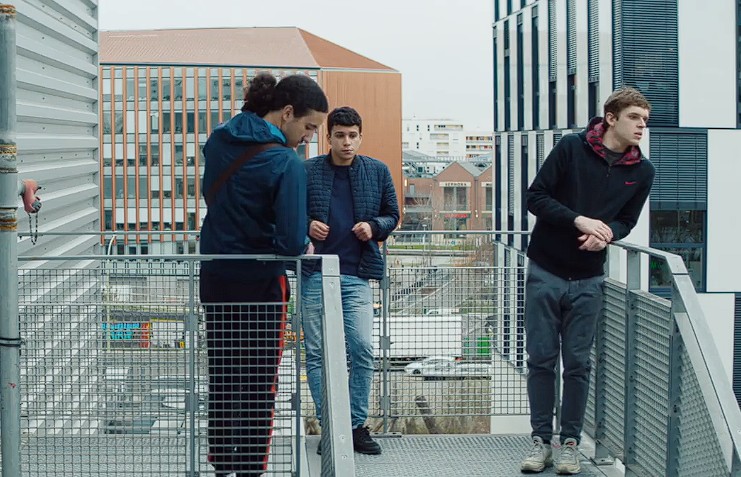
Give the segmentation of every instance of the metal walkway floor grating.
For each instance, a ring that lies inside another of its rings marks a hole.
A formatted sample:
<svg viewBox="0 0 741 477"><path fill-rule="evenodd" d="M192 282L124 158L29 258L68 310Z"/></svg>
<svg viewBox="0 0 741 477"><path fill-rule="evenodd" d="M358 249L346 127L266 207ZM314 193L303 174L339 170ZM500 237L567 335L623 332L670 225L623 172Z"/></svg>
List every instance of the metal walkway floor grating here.
<svg viewBox="0 0 741 477"><path fill-rule="evenodd" d="M377 438L383 449L383 454L379 456L369 456L355 453L356 473L358 477L504 477L524 476L519 469L521 460L530 448L531 440L527 435L508 436L494 435L427 435L423 436L404 436L400 438ZM605 475L582 455L582 471L579 475L585 477L601 477ZM309 439L309 455L319 458L315 453L318 437ZM552 467L537 475L542 476L556 475ZM556 457L557 450L553 450Z"/></svg>

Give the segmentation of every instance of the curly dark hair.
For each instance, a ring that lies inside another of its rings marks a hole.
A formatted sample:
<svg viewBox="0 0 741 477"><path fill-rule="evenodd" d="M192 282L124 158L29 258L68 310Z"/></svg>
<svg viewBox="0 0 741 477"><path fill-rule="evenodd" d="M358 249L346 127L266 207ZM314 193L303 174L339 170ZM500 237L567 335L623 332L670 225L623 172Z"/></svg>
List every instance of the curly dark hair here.
<svg viewBox="0 0 741 477"><path fill-rule="evenodd" d="M328 109L328 101L325 94L317 83L307 76L298 74L287 76L278 81L274 76L268 73L260 73L252 79L245 91L244 103L241 110L253 112L260 117L264 117L271 111L279 110L288 105L293 106L295 117L303 117L311 111L327 113Z"/></svg>
<svg viewBox="0 0 741 477"><path fill-rule="evenodd" d="M335 125L348 126L358 126L361 133L362 131L362 118L356 110L350 107L345 106L343 107L336 108L329 113L327 120L328 133L331 133L332 129Z"/></svg>

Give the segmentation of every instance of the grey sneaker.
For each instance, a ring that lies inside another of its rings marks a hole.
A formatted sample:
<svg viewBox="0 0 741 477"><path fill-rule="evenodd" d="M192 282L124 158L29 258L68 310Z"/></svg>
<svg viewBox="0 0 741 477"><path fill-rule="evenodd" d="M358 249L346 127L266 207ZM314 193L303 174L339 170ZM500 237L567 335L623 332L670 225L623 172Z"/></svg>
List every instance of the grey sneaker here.
<svg viewBox="0 0 741 477"><path fill-rule="evenodd" d="M552 455L552 449L550 444L544 444L542 437L534 436L532 446L527 456L523 460L521 464L521 472L528 473L537 473L542 471L553 464Z"/></svg>
<svg viewBox="0 0 741 477"><path fill-rule="evenodd" d="M568 475L579 474L581 470L579 459L579 451L577 441L572 438L567 438L561 446L561 450L555 465L556 472L560 475Z"/></svg>

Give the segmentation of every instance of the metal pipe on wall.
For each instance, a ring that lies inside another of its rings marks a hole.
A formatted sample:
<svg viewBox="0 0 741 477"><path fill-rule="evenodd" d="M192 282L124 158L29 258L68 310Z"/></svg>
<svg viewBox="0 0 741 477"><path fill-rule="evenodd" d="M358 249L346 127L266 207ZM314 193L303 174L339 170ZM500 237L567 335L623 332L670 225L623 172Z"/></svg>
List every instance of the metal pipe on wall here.
<svg viewBox="0 0 741 477"><path fill-rule="evenodd" d="M18 309L17 250L17 221L18 187L16 135L16 9L12 5L0 4L0 427L0 441L3 477L17 477L21 475L20 468L20 333Z"/></svg>

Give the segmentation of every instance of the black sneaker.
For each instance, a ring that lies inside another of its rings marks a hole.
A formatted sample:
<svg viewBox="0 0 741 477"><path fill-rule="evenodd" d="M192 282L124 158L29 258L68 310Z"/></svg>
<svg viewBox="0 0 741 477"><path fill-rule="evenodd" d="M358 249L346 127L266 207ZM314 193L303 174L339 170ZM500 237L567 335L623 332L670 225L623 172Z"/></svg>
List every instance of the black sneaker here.
<svg viewBox="0 0 741 477"><path fill-rule="evenodd" d="M380 455L382 452L380 445L371 438L370 433L367 427L360 427L352 430L353 438L353 445L355 452L370 455Z"/></svg>

